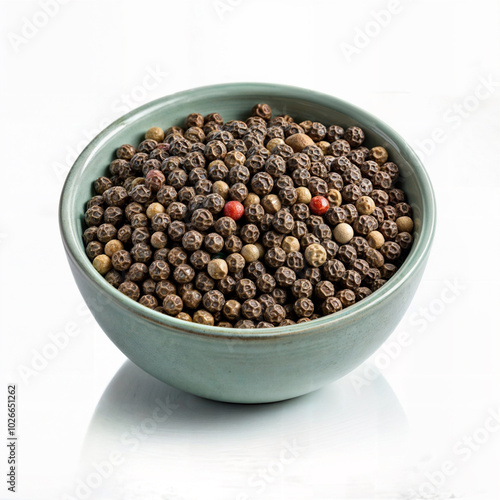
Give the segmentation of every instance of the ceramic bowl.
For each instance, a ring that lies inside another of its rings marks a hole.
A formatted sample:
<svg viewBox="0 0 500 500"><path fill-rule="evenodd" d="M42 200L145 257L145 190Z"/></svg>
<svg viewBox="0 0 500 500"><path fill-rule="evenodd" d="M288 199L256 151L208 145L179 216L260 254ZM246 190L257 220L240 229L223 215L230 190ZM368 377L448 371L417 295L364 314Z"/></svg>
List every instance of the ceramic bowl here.
<svg viewBox="0 0 500 500"><path fill-rule="evenodd" d="M365 111L334 97L309 90L281 85L254 83L236 83L197 88L161 98L128 113L101 132L79 156L68 175L60 200L60 228L70 267L81 293L101 328L127 357L151 375L175 387L203 397L227 402L258 403L283 400L311 392L345 375L366 360L390 335L406 311L422 277L434 234L436 213L433 189L423 165L408 144L391 128ZM254 104L259 102L269 103L275 113L288 113L299 122L306 119L345 126L358 125L366 131L366 146L383 145L388 151L391 159L399 165L403 185L413 210L415 225L415 239L411 252L400 269L385 285L368 297L338 313L306 323L285 327L252 330L211 327L183 321L146 308L125 296L106 282L95 270L86 255L82 238L85 203L92 195L92 181L104 173L118 146L125 143L138 144L143 138L144 132L151 126L168 127L181 124L189 112L219 112L225 120L245 118Z"/></svg>

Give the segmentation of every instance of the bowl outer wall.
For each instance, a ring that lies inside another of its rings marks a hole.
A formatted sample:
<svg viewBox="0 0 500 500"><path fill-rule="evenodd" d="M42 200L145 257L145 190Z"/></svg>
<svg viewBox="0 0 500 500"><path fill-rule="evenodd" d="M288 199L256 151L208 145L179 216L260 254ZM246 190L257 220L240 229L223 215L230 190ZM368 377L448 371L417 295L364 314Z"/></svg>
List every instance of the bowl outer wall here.
<svg viewBox="0 0 500 500"><path fill-rule="evenodd" d="M435 229L435 203L432 187L420 160L402 138L382 122L362 110L333 97L299 88L268 84L226 84L190 90L154 101L129 113L112 124L94 139L76 161L67 178L61 198L60 213L61 232L73 274L83 296L103 330L130 359L157 378L187 391L214 399L239 402L261 402L285 399L314 390L352 370L376 350L391 333L406 310L422 276ZM247 330L225 329L187 323L144 308L121 294L96 273L85 254L82 239L84 205L91 195L91 182L104 172L119 144L140 142L146 129L154 125L164 127L180 124L189 112L220 112L225 120L244 117L255 102L268 102L276 113L287 113L300 120L307 118L346 126L360 125L367 131L367 145L381 144L388 149L391 159L400 165L403 184L413 208L415 223L415 242L409 256L401 268L389 282L369 297L339 313L313 322L284 328Z"/></svg>

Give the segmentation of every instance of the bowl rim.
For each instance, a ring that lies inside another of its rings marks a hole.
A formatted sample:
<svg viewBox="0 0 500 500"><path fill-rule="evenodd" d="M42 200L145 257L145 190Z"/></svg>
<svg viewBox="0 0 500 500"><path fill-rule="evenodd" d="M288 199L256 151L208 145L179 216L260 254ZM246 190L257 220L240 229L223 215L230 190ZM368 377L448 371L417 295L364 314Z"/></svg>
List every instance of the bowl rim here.
<svg viewBox="0 0 500 500"><path fill-rule="evenodd" d="M352 321L358 315L388 299L394 292L406 283L427 258L434 237L436 225L436 204L434 192L429 176L420 159L408 143L394 130L384 122L370 113L342 99L320 92L295 86L267 83L240 82L218 84L193 88L174 93L149 102L130 111L110 124L89 143L76 159L67 176L62 189L59 205L59 223L61 235L68 257L88 279L101 289L112 300L119 303L131 312L147 320L176 331L208 337L216 337L230 339L269 339L299 335L308 331ZM159 108L182 101L189 103L191 96L202 94L207 98L241 94L257 93L269 96L305 100L313 104L332 107L347 115L355 122L372 124L364 128L384 133L401 152L411 166L422 191L422 221L420 234L409 255L393 277L383 286L364 299L336 313L319 318L310 322L280 327L243 329L203 325L178 319L145 307L121 293L96 272L86 254L77 232L77 218L70 215L76 191L73 187L81 172L92 160L97 150L114 135L132 123Z"/></svg>

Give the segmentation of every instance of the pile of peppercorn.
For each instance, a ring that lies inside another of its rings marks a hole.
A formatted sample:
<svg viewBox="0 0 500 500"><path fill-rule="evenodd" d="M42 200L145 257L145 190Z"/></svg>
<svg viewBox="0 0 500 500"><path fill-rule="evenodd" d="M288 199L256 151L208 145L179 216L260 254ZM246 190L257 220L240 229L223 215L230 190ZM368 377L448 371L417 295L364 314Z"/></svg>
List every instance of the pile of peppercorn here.
<svg viewBox="0 0 500 500"><path fill-rule="evenodd" d="M118 290L144 306L187 321L224 327L251 328L282 326L305 322L334 313L361 300L385 284L403 262L411 247L413 226L411 208L397 184L399 169L382 146L364 147L364 130L355 126L347 128L307 120L297 123L288 115L273 116L268 104L256 104L247 121L233 120L224 123L218 112L204 116L193 112L186 119L184 128L173 126L165 131L158 127L151 127L137 148L128 144L121 146L109 167L109 176L100 177L94 182L95 194L86 205L84 238L86 252L98 272Z"/></svg>

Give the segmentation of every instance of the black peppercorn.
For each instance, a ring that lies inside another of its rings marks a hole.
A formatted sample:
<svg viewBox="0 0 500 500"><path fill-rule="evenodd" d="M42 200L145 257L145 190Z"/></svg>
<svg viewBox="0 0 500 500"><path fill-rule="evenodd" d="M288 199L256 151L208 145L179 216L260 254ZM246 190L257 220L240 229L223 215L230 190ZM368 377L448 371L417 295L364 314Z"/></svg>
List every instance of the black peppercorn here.
<svg viewBox="0 0 500 500"><path fill-rule="evenodd" d="M294 297L299 298L308 298L312 296L313 292L313 285L309 280L305 279L297 279L292 285L291 291Z"/></svg>
<svg viewBox="0 0 500 500"><path fill-rule="evenodd" d="M238 297L245 300L255 297L256 293L256 285L251 280L247 279L242 279L237 283L235 291Z"/></svg>
<svg viewBox="0 0 500 500"><path fill-rule="evenodd" d="M347 288L354 290L360 286L362 280L361 275L357 272L351 269L350 269L348 270L347 270L342 280L343 285Z"/></svg>
<svg viewBox="0 0 500 500"><path fill-rule="evenodd" d="M153 260L162 260L167 261L168 253L169 253L169 249L165 248L158 248L160 249L156 249L153 255Z"/></svg>
<svg viewBox="0 0 500 500"><path fill-rule="evenodd" d="M132 258L137 262L147 263L151 259L152 253L150 246L144 243L139 243L134 245L130 251Z"/></svg>
<svg viewBox="0 0 500 500"><path fill-rule="evenodd" d="M369 288L364 286L356 289L355 292L356 298L358 301L363 299L370 295L372 292L373 291Z"/></svg>
<svg viewBox="0 0 500 500"><path fill-rule="evenodd" d="M269 120L272 116L272 112L271 107L267 104L263 103L259 103L254 106L251 111L251 115L259 117L265 120Z"/></svg>
<svg viewBox="0 0 500 500"><path fill-rule="evenodd" d="M375 267L370 267L364 278L364 280L367 284L372 285L376 280L381 278L381 273L379 269Z"/></svg>
<svg viewBox="0 0 500 500"><path fill-rule="evenodd" d="M197 289L203 292L206 292L212 290L215 286L215 281L205 272L203 271L199 273L198 274L195 279L195 285Z"/></svg>
<svg viewBox="0 0 500 500"><path fill-rule="evenodd" d="M119 285L118 290L125 295L135 301L139 300L140 294L140 290L139 286L135 283L131 281L124 281Z"/></svg>
<svg viewBox="0 0 500 500"><path fill-rule="evenodd" d="M202 179L198 181L197 181L195 185L195 190L196 194L206 196L212 193L213 185L211 181L207 179Z"/></svg>
<svg viewBox="0 0 500 500"><path fill-rule="evenodd" d="M316 284L314 288L314 292L316 297L321 300L325 300L335 295L335 287L333 283L329 281L321 281Z"/></svg>
<svg viewBox="0 0 500 500"><path fill-rule="evenodd" d="M210 211L203 208L199 208L194 211L191 217L191 222L194 228L199 231L207 231L213 224L213 217Z"/></svg>
<svg viewBox="0 0 500 500"><path fill-rule="evenodd" d="M264 208L259 204L251 204L245 208L245 216L250 223L256 224L262 221L265 215ZM271 214L266 214L269 215ZM271 218L272 220L272 215Z"/></svg>
<svg viewBox="0 0 500 500"><path fill-rule="evenodd" d="M89 201L88 201L85 208L88 209L95 206L100 207L104 209L106 203L104 200L104 196L98 195L94 196L92 196Z"/></svg>
<svg viewBox="0 0 500 500"><path fill-rule="evenodd" d="M174 280L178 283L187 283L192 282L196 275L195 271L192 267L187 264L181 264L175 268L173 272L173 276ZM151 276L153 279L155 277Z"/></svg>
<svg viewBox="0 0 500 500"><path fill-rule="evenodd" d="M107 177L101 176L94 181L94 188L97 194L102 195L106 190L111 188L112 187L113 187L111 180Z"/></svg>
<svg viewBox="0 0 500 500"><path fill-rule="evenodd" d="M402 202L395 205L396 215L397 218L405 216L411 217L412 213L412 209L410 205L404 202Z"/></svg>
<svg viewBox="0 0 500 500"><path fill-rule="evenodd" d="M236 281L232 276L228 275L223 278L217 281L217 287L221 293L222 292L225 296L227 296L231 294L235 291L236 285Z"/></svg>
<svg viewBox="0 0 500 500"><path fill-rule="evenodd" d="M387 280L393 276L397 270L397 268L394 264L390 263L385 263L380 269L380 273L382 278Z"/></svg>
<svg viewBox="0 0 500 500"><path fill-rule="evenodd" d="M357 147L361 146L365 138L363 130L359 127L353 126L346 129L345 132L344 137L350 145L352 147Z"/></svg>
<svg viewBox="0 0 500 500"><path fill-rule="evenodd" d="M381 252L373 248L368 248L365 253L365 260L367 261L369 265L376 268L380 268L385 262L384 257Z"/></svg>
<svg viewBox="0 0 500 500"><path fill-rule="evenodd" d="M222 217L216 221L214 227L215 231L225 238L230 236L236 231L237 227L236 222L232 218L228 217ZM196 211L193 215L192 222L195 217ZM210 226L204 228L206 231ZM211 218L211 214L207 211Z"/></svg>
<svg viewBox="0 0 500 500"><path fill-rule="evenodd" d="M294 310L298 317L308 317L312 315L314 311L314 304L310 299L306 298L300 298L295 301L294 306Z"/></svg>
<svg viewBox="0 0 500 500"><path fill-rule="evenodd" d="M287 267L288 267L297 273L303 269L305 264L304 259L304 257L302 253L295 251L291 252L286 255L286 263Z"/></svg>
<svg viewBox="0 0 500 500"><path fill-rule="evenodd" d="M253 320L257 320L261 316L262 312L262 306L257 300L253 299L249 299L244 301L241 307L241 313L245 318Z"/></svg>
<svg viewBox="0 0 500 500"><path fill-rule="evenodd" d="M146 244L150 242L150 235L149 230L145 227L139 227L135 229L134 229L132 233L131 240L133 245L140 243L146 243Z"/></svg>
<svg viewBox="0 0 500 500"><path fill-rule="evenodd" d="M148 223L148 217L143 213L138 213L140 214L135 214L131 216L130 220L130 224L133 230L134 229L135 229L143 227L147 227Z"/></svg>
<svg viewBox="0 0 500 500"><path fill-rule="evenodd" d="M225 303L224 295L218 290L213 290L206 292L203 296L202 302L205 309L212 313L222 311Z"/></svg>
<svg viewBox="0 0 500 500"><path fill-rule="evenodd" d="M328 297L322 304L322 311L324 315L327 315L335 313L343 309L343 305L340 299L336 297Z"/></svg>
<svg viewBox="0 0 500 500"><path fill-rule="evenodd" d="M272 247L266 251L265 256L265 261L270 267L277 268L283 266L286 261L287 257L286 252L282 248L278 247Z"/></svg>
<svg viewBox="0 0 500 500"><path fill-rule="evenodd" d="M272 191L274 184L272 176L266 172L258 172L251 178L251 185L252 191L258 195L262 196L268 194Z"/></svg>
<svg viewBox="0 0 500 500"><path fill-rule="evenodd" d="M369 215L362 215L354 222L353 226L354 230L359 234L366 236L370 232L377 230L378 226L378 222L373 216Z"/></svg>
<svg viewBox="0 0 500 500"><path fill-rule="evenodd" d="M112 206L105 209L103 219L105 223L107 223L111 224L115 226L119 224L122 221L123 217L123 210L120 208L116 206Z"/></svg>
<svg viewBox="0 0 500 500"><path fill-rule="evenodd" d="M240 320L235 324L235 328L250 329L252 329L256 327L255 322L251 320L246 319L244 320Z"/></svg>
<svg viewBox="0 0 500 500"><path fill-rule="evenodd" d="M248 190L245 184L240 182L238 182L233 184L230 188L229 193L230 198L237 201L242 202L247 198L248 194Z"/></svg>
<svg viewBox="0 0 500 500"><path fill-rule="evenodd" d="M97 238L97 226L92 226L85 229L85 230L83 234L83 238L86 245L92 241L95 241Z"/></svg>
<svg viewBox="0 0 500 500"><path fill-rule="evenodd" d="M380 253L388 260L393 261L399 258L401 254L401 248L397 242L389 241L384 243L380 249Z"/></svg>
<svg viewBox="0 0 500 500"><path fill-rule="evenodd" d="M104 246L101 242L97 241L92 241L87 244L87 245L85 250L88 257L92 260L99 255L103 254L104 250Z"/></svg>
<svg viewBox="0 0 500 500"><path fill-rule="evenodd" d="M117 231L116 227L108 223L104 223L98 227L96 235L98 240L103 243L106 243L113 239L116 239Z"/></svg>
<svg viewBox="0 0 500 500"><path fill-rule="evenodd" d="M403 250L408 250L411 246L413 242L413 238L411 234L407 232L401 232L396 236L395 241L401 248Z"/></svg>
<svg viewBox="0 0 500 500"><path fill-rule="evenodd" d="M294 182L297 187L307 187L310 181L311 175L309 171L303 168L297 168L292 172L291 176Z"/></svg>
<svg viewBox="0 0 500 500"><path fill-rule="evenodd" d="M151 295L155 294L156 286L157 288L157 283L152 280L153 279L147 278L149 279L144 280L141 285L143 295ZM174 292L175 294L175 290L174 288ZM130 268L129 271L130 273Z"/></svg>
<svg viewBox="0 0 500 500"><path fill-rule="evenodd" d="M158 300L152 295L144 295L140 297L139 302L142 305L151 309L153 309L158 306Z"/></svg>
<svg viewBox="0 0 500 500"><path fill-rule="evenodd" d="M241 303L233 299L229 299L224 305L222 311L224 316L228 319L232 321L238 320L241 315Z"/></svg>
<svg viewBox="0 0 500 500"><path fill-rule="evenodd" d="M152 139L147 139L143 141L142 141L137 148L137 152L140 153L144 153L149 155L150 151L151 152L157 147L158 143L156 140Z"/></svg>
<svg viewBox="0 0 500 500"><path fill-rule="evenodd" d="M383 171L388 173L391 178L393 182L397 180L399 176L399 169L398 165L392 162L386 162L379 168ZM404 192L403 195L404 197ZM400 200L403 201L405 200Z"/></svg>
<svg viewBox="0 0 500 500"><path fill-rule="evenodd" d="M168 264L164 261L158 260L159 261L154 261L150 264L149 269L149 274L151 278L155 281L159 281L168 279L170 272L170 268Z"/></svg>
<svg viewBox="0 0 500 500"><path fill-rule="evenodd" d="M383 171L379 171L374 175L372 180L374 187L387 190L391 187L392 183L392 179L388 173Z"/></svg>
<svg viewBox="0 0 500 500"><path fill-rule="evenodd" d="M325 278L330 281L335 282L340 281L343 277L346 271L346 269L342 261L337 259L333 259L326 262L322 269Z"/></svg>
<svg viewBox="0 0 500 500"><path fill-rule="evenodd" d="M248 168L241 164L237 164L239 165L234 166L229 170L228 177L229 183L232 184L240 183L245 184L249 182L250 178L250 172Z"/></svg>
<svg viewBox="0 0 500 500"><path fill-rule="evenodd" d="M89 226L98 226L101 222L104 216L104 210L101 206L94 205L87 209L84 215L85 223Z"/></svg>
<svg viewBox="0 0 500 500"><path fill-rule="evenodd" d="M151 197L152 191L144 184L138 184L131 189L130 193L130 197L137 203L143 204L147 202ZM116 188L111 188L114 189Z"/></svg>
<svg viewBox="0 0 500 500"><path fill-rule="evenodd" d="M356 260L357 256L357 254L356 250L352 245L348 244L345 244L340 246L337 255L338 257L344 264L349 265Z"/></svg>
<svg viewBox="0 0 500 500"><path fill-rule="evenodd" d="M331 143L327 151L328 155L339 158L340 157L344 157L349 154L351 148L349 144L346 140L342 139L338 139Z"/></svg>
<svg viewBox="0 0 500 500"><path fill-rule="evenodd" d="M127 280L139 283L143 281L147 277L148 273L148 267L145 263L135 262L129 267L125 275L125 280Z"/></svg>
<svg viewBox="0 0 500 500"><path fill-rule="evenodd" d="M259 226L262 232L263 231L269 231L272 227L272 223L274 218L272 214L266 213L265 212L259 222ZM252 222L250 219L249 220Z"/></svg>
<svg viewBox="0 0 500 500"><path fill-rule="evenodd" d="M264 167L266 172L270 175L275 178L279 177L281 175L285 174L286 170L286 163L284 159L280 156L276 155L271 155L267 160Z"/></svg>
<svg viewBox="0 0 500 500"><path fill-rule="evenodd" d="M120 272L119 272L114 269L112 269L106 273L105 277L106 281L112 285L113 287L118 288L119 286L123 281L122 277Z"/></svg>
<svg viewBox="0 0 500 500"><path fill-rule="evenodd" d="M308 268L303 269L302 274L304 278L309 280L313 286L314 286L321 281L322 277L322 273L320 269L316 267L308 267Z"/></svg>
<svg viewBox="0 0 500 500"><path fill-rule="evenodd" d="M186 224L179 220L173 220L168 227L167 232L169 239L176 242L180 242L186 232Z"/></svg>
<svg viewBox="0 0 500 500"><path fill-rule="evenodd" d="M388 194L385 191L376 189L372 191L371 195L370 195L374 202L377 207L383 207L388 204L389 200Z"/></svg>
<svg viewBox="0 0 500 500"><path fill-rule="evenodd" d="M264 319L268 322L277 325L285 319L286 314L285 310L282 305L278 304L272 304L266 308L264 314Z"/></svg>
<svg viewBox="0 0 500 500"><path fill-rule="evenodd" d="M348 289L344 289L344 290L339 291L336 296L341 302L343 306L343 307L347 307L355 303L356 299L356 295L355 294L352 290Z"/></svg>
<svg viewBox="0 0 500 500"><path fill-rule="evenodd" d="M281 266L275 271L274 277L278 285L283 288L290 287L293 285L296 279L296 275L293 270L285 266Z"/></svg>
<svg viewBox="0 0 500 500"><path fill-rule="evenodd" d="M147 290L153 289L158 297L162 300L169 294L176 294L177 290L175 285L171 282L167 280L163 280L159 282L155 282L151 279L144 281L143 285L143 289L146 290L145 285L146 287L146 282L150 282L147 286Z"/></svg>
<svg viewBox="0 0 500 500"><path fill-rule="evenodd" d="M243 244L241 240L238 236L234 235L232 235L225 239L224 245L224 249L229 253L236 253L240 252L243 246Z"/></svg>
<svg viewBox="0 0 500 500"><path fill-rule="evenodd" d="M182 311L183 307L183 302L181 298L177 295L172 294L168 294L163 300L163 308L166 314L173 316L177 315Z"/></svg>

